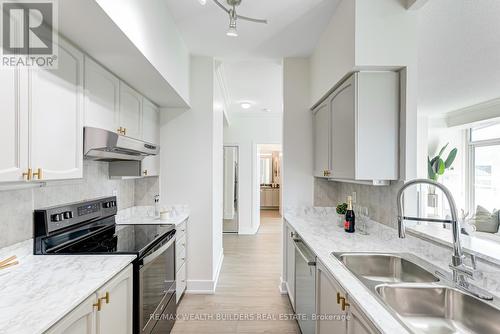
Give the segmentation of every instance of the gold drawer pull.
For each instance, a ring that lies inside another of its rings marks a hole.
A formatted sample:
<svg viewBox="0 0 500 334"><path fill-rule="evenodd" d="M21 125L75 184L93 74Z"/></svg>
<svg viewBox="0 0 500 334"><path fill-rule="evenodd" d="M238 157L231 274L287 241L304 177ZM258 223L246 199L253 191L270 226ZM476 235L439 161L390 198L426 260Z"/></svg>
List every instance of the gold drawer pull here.
<svg viewBox="0 0 500 334"><path fill-rule="evenodd" d="M33 178L35 178L35 177L39 180L41 180L43 177L42 169L41 168L37 168L37 172L32 173Z"/></svg>
<svg viewBox="0 0 500 334"><path fill-rule="evenodd" d="M30 168L28 168L27 172L24 172L22 173L23 179L26 177L26 180L30 181L32 178L32 169Z"/></svg>
<svg viewBox="0 0 500 334"><path fill-rule="evenodd" d="M93 304L93 307L97 307L97 311L101 311L101 299L98 299L96 303Z"/></svg>
<svg viewBox="0 0 500 334"><path fill-rule="evenodd" d="M337 292L337 304L340 304L340 301L342 298L339 292Z"/></svg>
<svg viewBox="0 0 500 334"><path fill-rule="evenodd" d="M105 296L100 298L100 300L105 300L106 304L109 304L110 300L110 296L109 292L106 292Z"/></svg>
<svg viewBox="0 0 500 334"><path fill-rule="evenodd" d="M347 307L348 307L351 305L347 302L346 302L345 298L342 298L341 301L342 305L341 303L341 307L342 311L346 311Z"/></svg>
<svg viewBox="0 0 500 334"><path fill-rule="evenodd" d="M146 170L144 170L143 173L146 177L148 175L148 171Z"/></svg>

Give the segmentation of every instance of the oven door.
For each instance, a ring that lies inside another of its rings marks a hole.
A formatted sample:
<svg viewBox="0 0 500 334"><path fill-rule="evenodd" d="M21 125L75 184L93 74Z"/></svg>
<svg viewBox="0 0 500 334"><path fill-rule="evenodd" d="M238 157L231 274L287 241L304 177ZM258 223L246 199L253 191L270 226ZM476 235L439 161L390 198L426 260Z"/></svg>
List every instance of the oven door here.
<svg viewBox="0 0 500 334"><path fill-rule="evenodd" d="M138 293L139 301L139 323L140 333L151 334L158 321L161 321L166 307L171 299L175 297L175 292L176 288L175 281L175 236L169 240L162 242L150 251L142 258L139 268L139 289Z"/></svg>

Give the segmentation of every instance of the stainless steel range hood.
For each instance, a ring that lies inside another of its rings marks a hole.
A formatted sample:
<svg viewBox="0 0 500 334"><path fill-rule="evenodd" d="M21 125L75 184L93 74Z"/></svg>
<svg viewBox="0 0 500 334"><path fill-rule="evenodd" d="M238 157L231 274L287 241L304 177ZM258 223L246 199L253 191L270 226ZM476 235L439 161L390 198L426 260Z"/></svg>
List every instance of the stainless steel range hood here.
<svg viewBox="0 0 500 334"><path fill-rule="evenodd" d="M145 157L159 154L159 145L149 143L118 134L114 132L102 129L91 127L84 127L84 158L89 160L104 161L142 161Z"/></svg>

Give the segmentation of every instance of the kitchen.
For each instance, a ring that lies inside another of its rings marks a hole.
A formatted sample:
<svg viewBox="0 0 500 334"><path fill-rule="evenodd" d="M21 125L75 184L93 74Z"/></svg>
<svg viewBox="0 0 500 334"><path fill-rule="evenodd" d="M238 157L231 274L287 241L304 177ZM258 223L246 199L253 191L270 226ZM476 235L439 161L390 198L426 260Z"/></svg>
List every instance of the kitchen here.
<svg viewBox="0 0 500 334"><path fill-rule="evenodd" d="M499 333L500 226L498 212L500 168L498 44L500 8L495 0L324 0L304 1L174 0L59 0L2 1L3 24L1 84L3 89L2 156L0 163L0 204L2 211L0 242L0 333L443 333ZM237 229L223 234L226 207L224 203L224 147L238 148L238 180L229 188L237 193ZM267 177L259 172L261 144L278 146L266 153L277 162L279 172L267 165ZM261 212L260 189L269 184L277 194ZM31 54L45 62L26 63ZM261 214L272 211L272 221Z"/></svg>

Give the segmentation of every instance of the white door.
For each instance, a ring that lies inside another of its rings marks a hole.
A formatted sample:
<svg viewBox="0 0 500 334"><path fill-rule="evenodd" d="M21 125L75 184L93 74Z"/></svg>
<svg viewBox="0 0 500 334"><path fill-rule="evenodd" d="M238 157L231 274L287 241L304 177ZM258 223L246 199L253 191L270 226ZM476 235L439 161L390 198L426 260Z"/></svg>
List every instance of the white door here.
<svg viewBox="0 0 500 334"><path fill-rule="evenodd" d="M85 61L85 125L87 126L105 129L114 132L119 128L119 87L120 81L111 73L90 58L86 56Z"/></svg>
<svg viewBox="0 0 500 334"><path fill-rule="evenodd" d="M31 135L30 140L31 167L36 170L41 169L43 173L42 177L34 178L47 180L81 178L83 174L83 71L84 64L83 54L60 37L58 68L49 70L30 70Z"/></svg>
<svg viewBox="0 0 500 334"><path fill-rule="evenodd" d="M93 306L96 301L96 295L94 294L86 300L68 314L46 332L46 334L95 334L95 316L97 309Z"/></svg>
<svg viewBox="0 0 500 334"><path fill-rule="evenodd" d="M101 311L97 313L97 334L132 334L132 329L133 307L132 308L133 298L133 276L132 265L130 265L111 280L96 293L101 300Z"/></svg>
<svg viewBox="0 0 500 334"><path fill-rule="evenodd" d="M315 110L313 115L314 135L314 175L318 177L327 177L330 169L330 114L329 101L326 101Z"/></svg>
<svg viewBox="0 0 500 334"><path fill-rule="evenodd" d="M329 273L322 263L318 261L317 263L316 280L316 303L317 314L322 315L326 315L345 316L346 314L341 308L340 298L346 298L346 294ZM347 325L345 320L333 319L319 319L316 324L316 334L328 334L332 333L339 334L347 334Z"/></svg>
<svg viewBox="0 0 500 334"><path fill-rule="evenodd" d="M159 110L155 105L145 98L143 98L142 109L143 109L142 116L142 139L147 142L154 144L159 145L160 141ZM160 173L160 156L159 155L155 156L147 157L142 161L142 171L144 176L158 176Z"/></svg>
<svg viewBox="0 0 500 334"><path fill-rule="evenodd" d="M27 172L29 167L28 160L28 133L29 129L27 104L22 101L26 101L27 86L21 83L21 75L26 75L26 70L12 69L5 68L0 70L0 88L2 93L0 95L0 103L2 106L2 112L0 118L0 148L2 152L0 159L0 182L18 181L27 180Z"/></svg>
<svg viewBox="0 0 500 334"><path fill-rule="evenodd" d="M331 101L332 122L331 157L332 175L334 178L355 180L355 174L356 134L355 127L355 97L354 76L353 76L338 88Z"/></svg>
<svg viewBox="0 0 500 334"><path fill-rule="evenodd" d="M120 119L119 123L121 127L125 129L125 135L132 138L141 139L142 137L142 96L130 87L124 83L120 81L120 98L119 103L120 115Z"/></svg>

